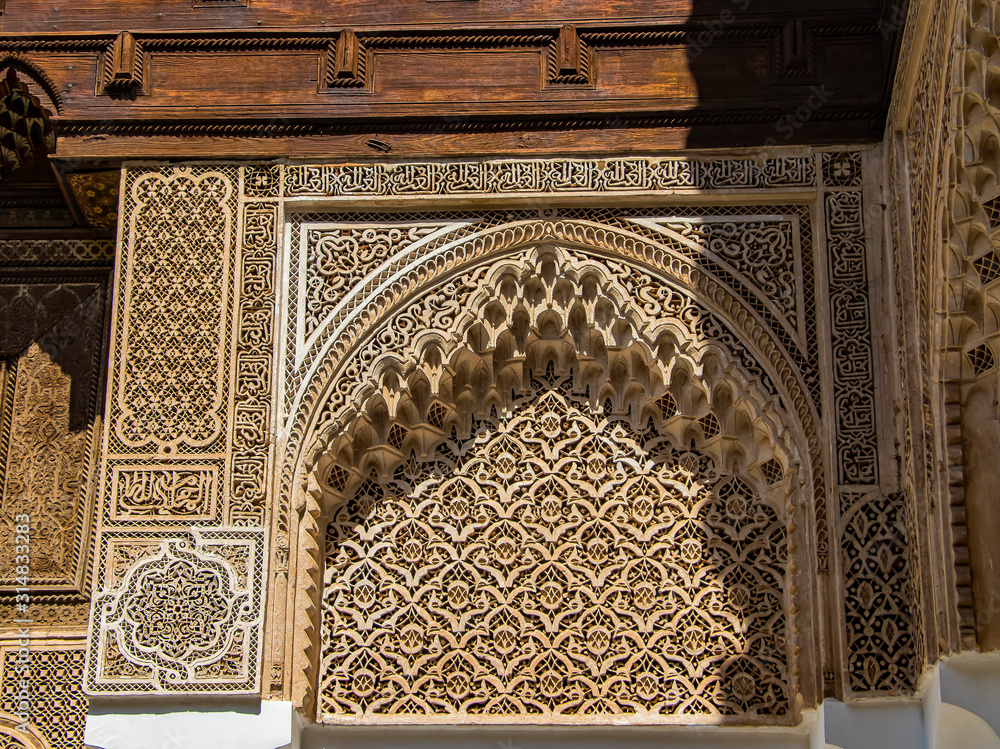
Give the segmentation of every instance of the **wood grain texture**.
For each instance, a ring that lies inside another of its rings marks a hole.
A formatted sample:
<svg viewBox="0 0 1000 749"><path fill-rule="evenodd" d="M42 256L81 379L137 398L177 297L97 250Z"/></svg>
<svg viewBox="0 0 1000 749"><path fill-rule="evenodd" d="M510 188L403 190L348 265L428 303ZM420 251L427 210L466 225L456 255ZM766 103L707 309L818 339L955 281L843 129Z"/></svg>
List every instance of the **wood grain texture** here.
<svg viewBox="0 0 1000 749"><path fill-rule="evenodd" d="M319 0L293 4L268 0L194 8L192 1L87 3L64 7L29 0L0 18L0 49L45 71L60 99L58 159L239 155L270 156L385 153L366 144L374 138L407 155L516 153L529 148L604 150L609 143L636 150L871 141L881 138L899 28L883 22L887 11L873 0L791 3L784 0L722 0L514 3L509 0L372 2L361 0L339 4L335 18ZM121 89L109 89L106 81L124 39L135 45Z"/></svg>

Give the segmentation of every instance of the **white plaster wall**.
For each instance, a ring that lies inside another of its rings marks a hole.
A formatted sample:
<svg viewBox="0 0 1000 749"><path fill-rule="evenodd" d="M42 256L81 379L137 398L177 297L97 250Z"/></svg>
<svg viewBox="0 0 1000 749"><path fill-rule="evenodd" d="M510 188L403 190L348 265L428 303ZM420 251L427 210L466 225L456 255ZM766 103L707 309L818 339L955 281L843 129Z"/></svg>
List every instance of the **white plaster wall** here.
<svg viewBox="0 0 1000 749"><path fill-rule="evenodd" d="M166 704L162 701L145 702L131 705L110 704L96 707L92 704L85 728L85 742L87 749L298 749L297 736L298 718L290 702L264 701L249 705L220 704L215 707L204 702Z"/></svg>
<svg viewBox="0 0 1000 749"><path fill-rule="evenodd" d="M597 728L540 727L536 728L505 728L501 727L384 729L345 727L330 727L308 730L303 734L302 749L385 749L392 747L411 749L608 749L622 747L637 749L729 749L736 747L751 749L810 749L810 736L805 733L777 732L758 729L716 729L700 727L669 727L647 728L609 726Z"/></svg>

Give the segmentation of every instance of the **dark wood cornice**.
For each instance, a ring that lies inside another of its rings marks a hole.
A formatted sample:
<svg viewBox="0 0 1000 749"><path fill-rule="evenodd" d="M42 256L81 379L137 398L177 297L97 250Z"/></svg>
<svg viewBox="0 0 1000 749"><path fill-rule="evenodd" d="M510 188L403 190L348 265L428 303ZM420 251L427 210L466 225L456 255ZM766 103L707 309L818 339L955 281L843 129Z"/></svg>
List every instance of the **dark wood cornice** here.
<svg viewBox="0 0 1000 749"><path fill-rule="evenodd" d="M211 139L307 138L337 148L341 138L384 135L449 137L457 153L478 153L485 140L471 136L506 133L569 134L601 129L633 135L637 147L670 148L871 141L880 138L886 110L886 80L900 29L888 28L874 0L857 0L860 6L818 7L813 3L800 13L767 11L779 1L753 5L754 13L733 13L747 0L730 0L665 14L660 21L607 12L605 20L565 18L543 23L478 20L464 23L412 22L417 16L440 17L443 10L400 6L401 24L380 24L383 9L362 3L345 6L345 18L363 16L362 22L332 28L306 22L293 27L247 28L247 20L260 17L261 6L233 7L234 28L180 29L147 26L82 33L63 24L58 32L8 33L0 37L0 53L15 55L49 74L65 105L54 121L63 144L57 155L92 153L97 142L131 141L138 159L170 155L169 138L189 157L197 139L212 154ZM484 1L479 15L486 20L496 3ZM470 136L467 150L454 144L464 135ZM638 1L629 6L651 9L655 5ZM582 149L591 139L573 137ZM114 153L129 152L126 145L115 145Z"/></svg>

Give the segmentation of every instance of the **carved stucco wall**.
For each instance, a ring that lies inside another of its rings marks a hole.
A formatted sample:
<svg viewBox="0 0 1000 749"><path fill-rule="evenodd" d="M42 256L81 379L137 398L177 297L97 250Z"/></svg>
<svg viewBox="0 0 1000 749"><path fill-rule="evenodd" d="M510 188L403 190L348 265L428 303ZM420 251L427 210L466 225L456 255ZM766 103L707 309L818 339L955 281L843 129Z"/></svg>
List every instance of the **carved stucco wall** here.
<svg viewBox="0 0 1000 749"><path fill-rule="evenodd" d="M376 360L378 392L366 400L361 420L330 444L316 468L333 515L327 539L322 666L324 717L455 718L456 714L496 720L543 718L584 719L621 712L645 719L720 714L788 719L796 679L788 664L802 625L785 609L786 590L800 565L786 539L798 507L789 498L800 482L802 439L773 435L795 430L772 395L731 356L708 314L636 268L545 243L469 271L454 281L459 312L445 329L449 316L434 315L435 294L406 310L429 330ZM369 590L382 591L375 608ZM649 300L641 313L632 300Z"/></svg>
<svg viewBox="0 0 1000 749"><path fill-rule="evenodd" d="M109 281L114 249L112 242L75 240L5 240L0 243L0 542L0 746L75 749L81 746L87 702L82 687L86 627L89 610L92 525L105 371Z"/></svg>
<svg viewBox="0 0 1000 749"><path fill-rule="evenodd" d="M109 378L108 414L103 441L95 557L95 587L86 682L90 694L196 691L223 693L255 693L260 680L262 623L267 564L265 518L272 426L271 372L277 240L276 187L254 178L254 167L211 166L125 170Z"/></svg>
<svg viewBox="0 0 1000 749"><path fill-rule="evenodd" d="M901 447L900 488L917 511L919 552L926 564L922 583L929 606L926 635L930 656L958 649L1000 647L994 541L998 520L989 508L995 503L996 465L998 288L997 211L1000 128L995 89L998 22L996 4L963 0L942 0L911 5L885 147L885 166L892 262L885 269L894 279L898 379L896 429Z"/></svg>
<svg viewBox="0 0 1000 749"><path fill-rule="evenodd" d="M707 583L667 626L681 645L659 652L640 626L642 597L579 607L560 644L539 652L527 691L493 711L502 720L627 710L779 722L828 695L881 695L911 692L925 662L958 647L994 647L996 603L966 518L984 507L970 492L983 473L967 438L996 415L1000 133L994 92L997 9L989 3L943 0L912 5L885 148L723 159L631 158L396 164L126 167L114 294L106 289L109 243L69 241L6 242L0 330L8 344L0 369L3 524L29 504L38 519L31 579L39 684L54 685L40 714L83 715L81 630L90 591L88 548L96 531L87 688L93 694L186 692L255 693L289 699L323 720L485 712L480 697L491 677L506 690L515 671L502 657L503 636L544 638L538 605L495 592L510 614L503 624L471 617L457 630L477 640L454 669L427 636L479 583L474 575L504 569L489 560L447 589L454 598L415 607L424 618L381 631L365 623L368 579L351 577L352 553L378 560L398 618L415 589L398 570L429 561L414 537L460 556L480 543L497 560L514 535L441 522L458 509L449 487L466 478L470 503L503 512L503 468L492 461L505 430L518 429L519 459L537 464L533 492L557 474L542 406L558 403L564 423L629 457L632 476L647 480L619 522L602 524L599 507L564 532L580 543L644 532L645 499L681 494L663 534L691 553L664 562L644 579L619 578L634 589L659 578L662 601L677 596L676 574L699 575L693 540L729 544L747 527L779 551L753 567L770 569L749 615ZM622 330L601 330L601 317L563 310L561 344L496 354L496 342L548 340L542 312L529 321L485 302L507 271L553 299L588 266L603 268L601 295L615 319L628 320L641 357L608 356ZM81 723L46 721L13 738L14 637L3 639L0 741L13 746L74 746ZM613 692L619 627L649 652L633 688ZM385 672L424 657L429 688L398 682L381 703L370 699L365 680L385 688ZM114 302L106 423L97 447L104 302ZM542 592L592 573L582 547L533 584ZM607 468L566 472L566 498L623 480ZM675 321L675 347L668 355L641 339L661 320ZM472 404L455 394L454 377L488 364ZM717 656L736 642L754 666L724 673ZM518 532L543 534L548 493ZM682 372L704 391L686 402L669 373ZM423 511L401 523L418 485L429 500ZM15 581L0 590L4 613L17 616ZM80 356L65 357L66 336L87 342ZM535 541L535 553L554 556L552 535ZM376 550L358 529L390 539ZM539 270L545 257L558 258L553 276ZM175 605L180 588L192 593L182 612ZM650 562L644 547L624 563ZM586 688L611 696L587 703Z"/></svg>
<svg viewBox="0 0 1000 749"><path fill-rule="evenodd" d="M918 561L907 551L913 516L899 494L883 490L881 472L888 455L879 455L876 357L872 335L869 261L879 247L867 222L863 153L830 153L771 160L632 159L488 162L484 164L353 165L285 167L285 214L289 230L282 414L284 435L274 530L277 591L295 589L296 607L272 606L272 696L290 696L309 710L316 703L315 680L327 678L321 622L324 557L322 533L331 512L328 477L317 467L374 388L384 387L377 363L391 351L405 351L425 332L439 331L468 306L459 271L483 267L490 255L504 257L524 246L574 247L623 262L622 295L647 301L652 318L693 315L709 326L698 335L719 340L758 381L772 381L762 391L779 396L801 438L801 475L807 484L791 503L802 511L796 553L810 556L797 584L799 614L815 624L796 666L807 705L842 684L849 692L895 693L912 689L923 661L918 594L911 580ZM698 191L700 206L665 209L559 207L559 201L605 195L604 204L628 206L630 198L681 195ZM520 207L471 213L449 210L448 197L521 199ZM367 203L409 202L393 212L358 212ZM666 285L658 291L636 288L636 279L651 275ZM760 188L751 205L739 206L721 196L746 194ZM355 206L319 214L311 207L324 201ZM408 307L400 305L416 293L427 300ZM388 431L368 449L383 449L390 437ZM819 623L820 600L825 600L827 623ZM768 188L782 198L768 202Z"/></svg>
<svg viewBox="0 0 1000 749"><path fill-rule="evenodd" d="M647 493L623 492L639 518L644 498L683 494L657 548L687 533L690 559L655 560L645 546L623 561L623 571L642 563L663 601L680 595L679 570L708 581L706 563L737 577L775 565L748 594L757 608L744 614L707 581L670 625L686 646L659 652L649 639L645 717L654 721L726 714L734 721L788 721L830 692L895 694L912 690L924 657L911 506L884 474L893 457L880 439L880 376L871 291L880 250L871 205L878 157L871 151L808 152L763 159L636 158L417 164L128 167L125 172L105 429L98 499L94 605L86 684L92 694L179 692L253 693L288 699L330 720L359 711L371 720L464 710L461 696L490 672L470 653L468 685L437 663L439 708L418 710L401 698L359 708L357 671L377 682L393 667L384 654L420 658L433 637L402 625L379 635L358 623L368 599L346 572L357 529L335 502L358 503L362 479L397 498L376 503L360 527L397 538L399 559L414 551L397 522L415 481L450 507L436 470L447 463L455 481L475 465L477 446L512 428L542 430L541 402L557 397L577 430L627 453ZM496 720L530 719L540 695L590 668L591 691L609 688L624 665L570 665L566 642L550 645L548 666L533 665L528 697L492 709ZM614 644L646 613L625 600L579 609L573 632L597 616ZM636 708L619 697L544 706L540 713L575 717ZM619 468L570 481L565 500L620 485ZM410 524L459 556L466 541L444 536L431 509ZM564 587L588 568L580 556L546 566ZM507 594L509 625L519 638L530 631L525 603ZM367 642L367 667L343 661L342 637ZM397 614L410 584L396 578L401 561L372 585L398 585ZM162 624L177 617L195 636L179 644ZM508 276L518 302L508 310L494 306ZM747 568L745 538L773 551ZM180 588L198 592L179 613L169 603ZM601 525L597 509L583 525L621 533L628 523ZM445 605L422 605L423 620L441 623ZM728 647L746 650L745 668L726 662ZM420 444L418 463L400 475L408 449ZM544 452L544 430L519 444ZM696 555L694 542L731 549ZM466 366L466 396L452 389ZM668 684L666 663L685 678ZM556 475L551 455L538 474ZM479 208L455 210L456 197ZM427 700L412 682L403 691Z"/></svg>

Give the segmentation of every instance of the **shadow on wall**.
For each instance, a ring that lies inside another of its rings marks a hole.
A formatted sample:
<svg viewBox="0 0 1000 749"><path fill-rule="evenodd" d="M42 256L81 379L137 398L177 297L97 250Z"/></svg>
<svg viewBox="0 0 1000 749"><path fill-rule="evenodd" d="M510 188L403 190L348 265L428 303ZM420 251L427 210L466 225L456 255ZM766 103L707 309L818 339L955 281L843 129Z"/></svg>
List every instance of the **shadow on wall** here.
<svg viewBox="0 0 1000 749"><path fill-rule="evenodd" d="M692 0L686 51L690 83L694 88L693 123L685 143L689 148L761 146L818 145L880 140L884 129L896 47L906 15L907 0L879 3L783 2L779 0Z"/></svg>

